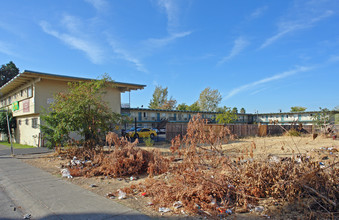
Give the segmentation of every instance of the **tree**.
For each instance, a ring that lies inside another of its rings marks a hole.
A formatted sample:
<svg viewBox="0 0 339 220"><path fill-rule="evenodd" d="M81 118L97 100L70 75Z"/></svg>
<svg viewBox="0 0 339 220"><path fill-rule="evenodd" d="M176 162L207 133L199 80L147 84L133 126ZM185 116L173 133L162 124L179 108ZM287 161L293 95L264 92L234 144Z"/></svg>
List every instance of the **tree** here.
<svg viewBox="0 0 339 220"><path fill-rule="evenodd" d="M103 94L104 94L107 87L112 86L112 82L109 77L105 76L100 80L95 80L83 82L74 82L68 83L69 89L68 93L59 93L55 95L54 100L55 100L50 106L49 111L45 110L45 112L42 116L43 125L41 125L41 130L48 139L51 145L61 144L65 141L69 139L69 133L74 132L84 137L85 141L93 140L94 142L98 142L109 130L113 124L120 123L121 115L112 112L107 103L101 99Z"/></svg>
<svg viewBox="0 0 339 220"><path fill-rule="evenodd" d="M8 64L4 65L1 66L0 71L0 87L7 83L9 81L17 75L19 74L19 70L16 66L11 60Z"/></svg>
<svg viewBox="0 0 339 220"><path fill-rule="evenodd" d="M233 113L237 114L238 112L238 110L235 106L232 110Z"/></svg>
<svg viewBox="0 0 339 220"><path fill-rule="evenodd" d="M244 108L241 108L240 113L245 114L246 112Z"/></svg>
<svg viewBox="0 0 339 220"><path fill-rule="evenodd" d="M222 99L220 92L217 89L213 90L209 88L211 87L207 87L200 93L199 100L199 104L200 110L205 111L215 111L217 108L219 104Z"/></svg>
<svg viewBox="0 0 339 220"><path fill-rule="evenodd" d="M162 86L156 86L155 90L153 94L153 97L150 101L149 106L150 109L174 109L176 104L176 100L171 97L172 98L168 99L168 88L162 88Z"/></svg>
<svg viewBox="0 0 339 220"><path fill-rule="evenodd" d="M193 104L189 106L188 110L191 111L201 111L198 101L194 102Z"/></svg>
<svg viewBox="0 0 339 220"><path fill-rule="evenodd" d="M180 104L179 104L176 109L177 110L182 110L186 111L189 110L189 106L184 103Z"/></svg>
<svg viewBox="0 0 339 220"><path fill-rule="evenodd" d="M222 113L217 114L216 119L219 124L228 124L236 121L238 117L231 109L231 108L224 106L221 112Z"/></svg>
<svg viewBox="0 0 339 220"><path fill-rule="evenodd" d="M12 130L16 128L16 120L13 116L13 115L11 111L7 112L9 113L4 112L0 112L0 133L2 133L6 135L9 143L9 134L7 120L7 114L8 114L8 118L11 131Z"/></svg>
<svg viewBox="0 0 339 220"><path fill-rule="evenodd" d="M292 106L290 112L303 112L308 108L299 106L294 106L293 108Z"/></svg>

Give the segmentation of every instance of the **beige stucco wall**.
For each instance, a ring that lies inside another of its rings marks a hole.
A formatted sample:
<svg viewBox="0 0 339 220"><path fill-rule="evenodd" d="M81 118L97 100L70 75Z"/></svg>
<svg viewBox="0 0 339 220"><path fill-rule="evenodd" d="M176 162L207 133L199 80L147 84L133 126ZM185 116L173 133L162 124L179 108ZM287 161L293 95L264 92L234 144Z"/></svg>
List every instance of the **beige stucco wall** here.
<svg viewBox="0 0 339 220"><path fill-rule="evenodd" d="M53 80L41 79L39 82L35 83L35 103L36 113L41 113L43 108L47 109L50 104L53 100L54 94L56 94L59 92L66 92L68 91L68 87L67 82L63 81ZM102 99L107 102L108 102L109 107L111 108L113 112L120 113L121 105L121 99L120 92L118 89L114 88L107 88L107 92L103 95Z"/></svg>
<svg viewBox="0 0 339 220"><path fill-rule="evenodd" d="M25 116L16 118L17 124L17 128L16 128L14 141L17 143L29 145L34 146L38 146L38 141L40 130L39 126L40 124L40 118L36 113L35 115ZM35 128L32 127L32 119L36 117L38 126Z"/></svg>

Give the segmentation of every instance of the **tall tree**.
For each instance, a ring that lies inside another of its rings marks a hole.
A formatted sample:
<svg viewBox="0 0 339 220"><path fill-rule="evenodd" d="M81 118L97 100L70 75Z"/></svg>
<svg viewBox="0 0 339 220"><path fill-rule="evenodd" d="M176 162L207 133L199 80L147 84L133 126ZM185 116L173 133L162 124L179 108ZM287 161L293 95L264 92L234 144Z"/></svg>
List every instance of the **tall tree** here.
<svg viewBox="0 0 339 220"><path fill-rule="evenodd" d="M13 115L11 111L7 112L9 113L4 112L0 112L0 133L2 133L6 135L8 139L8 143L9 141L9 134L7 120L7 114L8 114L8 118L11 131L12 130L16 128L16 120L13 116Z"/></svg>
<svg viewBox="0 0 339 220"><path fill-rule="evenodd" d="M49 112L42 115L43 124L41 128L44 134L51 135L49 138L51 144L56 144L68 139L70 132L74 132L84 137L85 141L90 140L98 141L103 137L113 124L120 123L121 116L119 114L115 113L109 108L108 103L102 100L102 95L106 92L106 88L112 85L111 81L106 75L103 79L83 82L73 82L68 84L69 88L68 93L59 93L54 96L54 101L50 106Z"/></svg>
<svg viewBox="0 0 339 220"><path fill-rule="evenodd" d="M213 90L209 88L211 87L207 87L200 93L199 100L199 104L200 110L205 111L215 111L217 108L219 104L222 99L222 97L220 93L217 89Z"/></svg>
<svg viewBox="0 0 339 220"><path fill-rule="evenodd" d="M4 65L1 66L0 71L0 87L7 83L9 81L17 75L19 74L19 70L16 66L11 60L8 64Z"/></svg>
<svg viewBox="0 0 339 220"><path fill-rule="evenodd" d="M174 109L176 105L176 100L171 97L172 98L168 99L168 87L164 88L161 87L163 86L156 86L155 90L154 91L152 99L150 100L149 107L151 109Z"/></svg>
<svg viewBox="0 0 339 220"><path fill-rule="evenodd" d="M303 112L308 108L299 106L294 106L293 108L292 106L290 112Z"/></svg>
<svg viewBox="0 0 339 220"><path fill-rule="evenodd" d="M224 106L223 109L218 109L223 111L220 112L222 113L217 114L216 119L219 124L228 124L236 121L238 117L235 112L231 110L231 108Z"/></svg>
<svg viewBox="0 0 339 220"><path fill-rule="evenodd" d="M184 103L180 104L179 103L176 109L177 110L187 110L185 111L189 110L189 106Z"/></svg>
<svg viewBox="0 0 339 220"><path fill-rule="evenodd" d="M195 102L191 105L189 106L188 110L191 111L201 111L199 104L199 102L197 101Z"/></svg>
<svg viewBox="0 0 339 220"><path fill-rule="evenodd" d="M241 108L240 111L240 113L245 114L246 112L244 108Z"/></svg>
<svg viewBox="0 0 339 220"><path fill-rule="evenodd" d="M238 113L238 111L237 107L233 107L232 112L236 114Z"/></svg>

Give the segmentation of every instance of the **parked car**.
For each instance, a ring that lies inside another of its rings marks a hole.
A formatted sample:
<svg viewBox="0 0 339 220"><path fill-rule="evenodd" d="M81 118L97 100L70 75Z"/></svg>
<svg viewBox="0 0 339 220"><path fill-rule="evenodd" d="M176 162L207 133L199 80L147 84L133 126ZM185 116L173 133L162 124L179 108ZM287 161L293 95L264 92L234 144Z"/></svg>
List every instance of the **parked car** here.
<svg viewBox="0 0 339 220"><path fill-rule="evenodd" d="M160 128L159 130L159 134L165 134L166 133L166 129L164 128Z"/></svg>
<svg viewBox="0 0 339 220"><path fill-rule="evenodd" d="M152 128L152 130L153 130L158 134L159 134L159 130L156 128Z"/></svg>
<svg viewBox="0 0 339 220"><path fill-rule="evenodd" d="M153 138L158 135L157 134L156 131L153 130L148 128L139 128L135 131L137 132L131 131L126 134L127 137L136 138L146 138L148 137Z"/></svg>

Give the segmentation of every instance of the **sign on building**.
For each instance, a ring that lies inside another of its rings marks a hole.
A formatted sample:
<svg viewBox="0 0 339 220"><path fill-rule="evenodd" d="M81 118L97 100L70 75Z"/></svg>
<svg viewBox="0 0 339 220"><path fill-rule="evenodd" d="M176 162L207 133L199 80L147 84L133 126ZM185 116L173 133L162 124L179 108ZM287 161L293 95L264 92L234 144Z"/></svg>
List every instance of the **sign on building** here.
<svg viewBox="0 0 339 220"><path fill-rule="evenodd" d="M30 103L28 98L27 100L25 100L22 102L23 106L23 112L25 113L30 111Z"/></svg>

